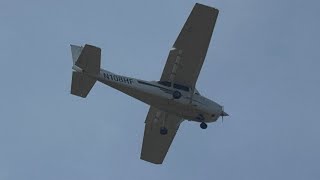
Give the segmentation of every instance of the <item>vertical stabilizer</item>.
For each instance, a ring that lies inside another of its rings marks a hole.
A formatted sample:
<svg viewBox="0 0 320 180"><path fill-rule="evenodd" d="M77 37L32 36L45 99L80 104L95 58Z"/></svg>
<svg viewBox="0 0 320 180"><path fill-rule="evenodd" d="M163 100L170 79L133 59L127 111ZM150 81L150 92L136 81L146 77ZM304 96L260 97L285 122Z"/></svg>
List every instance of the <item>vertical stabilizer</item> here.
<svg viewBox="0 0 320 180"><path fill-rule="evenodd" d="M71 45L71 50L72 54L73 64L75 64L75 63L79 57L83 49L83 47L81 46Z"/></svg>

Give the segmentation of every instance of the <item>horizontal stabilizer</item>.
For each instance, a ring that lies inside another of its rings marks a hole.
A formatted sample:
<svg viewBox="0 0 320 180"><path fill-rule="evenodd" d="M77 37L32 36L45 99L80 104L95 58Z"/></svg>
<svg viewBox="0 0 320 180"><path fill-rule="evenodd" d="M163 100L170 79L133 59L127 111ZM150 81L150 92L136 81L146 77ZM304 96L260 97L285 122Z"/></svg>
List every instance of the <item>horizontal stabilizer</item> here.
<svg viewBox="0 0 320 180"><path fill-rule="evenodd" d="M88 76L84 75L83 73L77 72L73 72L72 77L71 90L71 94L81 97L85 98L88 94L92 88L96 81L97 80L93 79Z"/></svg>
<svg viewBox="0 0 320 180"><path fill-rule="evenodd" d="M86 44L83 48L84 49L79 49L83 47L81 47L71 46L72 50L73 50L76 52L80 52L80 54L78 58L75 63L76 66L80 68L84 71L91 74L97 74L100 72L101 56L101 49L97 47L90 45ZM78 53L75 53L75 58L77 54Z"/></svg>

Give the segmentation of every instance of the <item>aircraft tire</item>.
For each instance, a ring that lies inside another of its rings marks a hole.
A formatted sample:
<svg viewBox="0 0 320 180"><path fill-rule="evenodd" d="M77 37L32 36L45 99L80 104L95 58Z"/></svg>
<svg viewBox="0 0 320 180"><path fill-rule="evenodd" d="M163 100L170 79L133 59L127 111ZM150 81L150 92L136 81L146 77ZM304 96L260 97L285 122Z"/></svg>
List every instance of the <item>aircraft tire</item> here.
<svg viewBox="0 0 320 180"><path fill-rule="evenodd" d="M160 134L162 135L166 135L168 133L168 129L165 127L161 127L160 130Z"/></svg>
<svg viewBox="0 0 320 180"><path fill-rule="evenodd" d="M203 122L201 122L200 125L201 129L206 129L207 128L207 124Z"/></svg>
<svg viewBox="0 0 320 180"><path fill-rule="evenodd" d="M178 91L174 91L173 93L173 97L174 99L178 99L182 96L180 92Z"/></svg>

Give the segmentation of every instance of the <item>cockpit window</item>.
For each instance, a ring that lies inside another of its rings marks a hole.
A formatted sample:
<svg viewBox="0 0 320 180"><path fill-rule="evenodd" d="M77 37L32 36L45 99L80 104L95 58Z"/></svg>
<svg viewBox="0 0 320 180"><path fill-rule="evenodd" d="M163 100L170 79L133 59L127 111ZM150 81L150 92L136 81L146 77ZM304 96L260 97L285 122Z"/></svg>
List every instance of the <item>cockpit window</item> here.
<svg viewBox="0 0 320 180"><path fill-rule="evenodd" d="M187 91L187 92L191 89L188 87L183 85L177 84L173 84L173 87L180 90ZM159 81L156 83L169 87L171 87L172 83L168 81Z"/></svg>
<svg viewBox="0 0 320 180"><path fill-rule="evenodd" d="M174 84L173 87L177 89L185 91L189 91L189 87L178 84Z"/></svg>
<svg viewBox="0 0 320 180"><path fill-rule="evenodd" d="M163 86L171 87L171 82L165 81L158 81L158 84L165 85Z"/></svg>

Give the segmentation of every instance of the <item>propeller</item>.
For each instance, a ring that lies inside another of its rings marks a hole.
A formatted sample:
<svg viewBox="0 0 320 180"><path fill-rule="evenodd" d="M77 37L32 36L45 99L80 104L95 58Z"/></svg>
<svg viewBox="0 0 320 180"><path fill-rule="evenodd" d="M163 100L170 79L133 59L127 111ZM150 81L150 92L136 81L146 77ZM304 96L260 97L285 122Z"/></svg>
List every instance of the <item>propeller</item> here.
<svg viewBox="0 0 320 180"><path fill-rule="evenodd" d="M224 111L224 106L222 106L222 110L220 115L222 119L222 122L223 124L224 116L230 116L225 112Z"/></svg>
<svg viewBox="0 0 320 180"><path fill-rule="evenodd" d="M222 122L223 124L224 117L224 113L223 115L224 110L224 106L222 106L222 113L221 111Z"/></svg>

